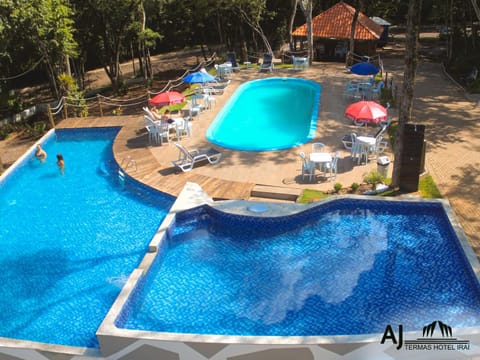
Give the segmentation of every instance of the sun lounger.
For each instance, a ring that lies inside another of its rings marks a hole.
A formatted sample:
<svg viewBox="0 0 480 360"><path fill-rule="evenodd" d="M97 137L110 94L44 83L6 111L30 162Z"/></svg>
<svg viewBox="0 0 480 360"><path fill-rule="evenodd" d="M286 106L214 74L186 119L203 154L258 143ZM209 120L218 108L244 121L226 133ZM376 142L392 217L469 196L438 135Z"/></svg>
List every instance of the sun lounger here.
<svg viewBox="0 0 480 360"><path fill-rule="evenodd" d="M262 71L267 70L271 72L272 71L274 66L273 63L273 54L269 53L264 53L263 60L260 67L260 71Z"/></svg>
<svg viewBox="0 0 480 360"><path fill-rule="evenodd" d="M176 143L175 142L175 146L179 149L179 156L177 160L172 161L172 164L176 167L180 168L183 172L187 172L192 170L193 167L196 163L207 160L210 164L215 164L219 162L222 154L217 150L213 148L206 151L201 151L197 149L188 150L180 144Z"/></svg>

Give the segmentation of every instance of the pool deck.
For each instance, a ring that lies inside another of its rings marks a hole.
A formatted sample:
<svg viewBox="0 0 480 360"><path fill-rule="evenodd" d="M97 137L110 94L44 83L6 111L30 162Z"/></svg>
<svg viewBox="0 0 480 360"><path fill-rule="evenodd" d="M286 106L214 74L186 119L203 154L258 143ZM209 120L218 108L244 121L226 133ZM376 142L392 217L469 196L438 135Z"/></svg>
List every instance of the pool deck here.
<svg viewBox="0 0 480 360"><path fill-rule="evenodd" d="M180 143L190 149L212 147L205 137L206 130L224 104L239 85L248 80L274 76L282 77L287 76L300 77L317 81L322 85L322 89L316 136L313 140L299 147L281 151L259 152L242 152L220 148L223 158L218 164L197 166L189 173L179 173L171 166L171 160L176 159L178 154L173 141L162 146L150 146L143 124L143 113L139 106L138 116L114 116L99 118L74 118L61 121L57 128L103 126L123 126L114 143L114 155L119 164L127 164L126 158L134 160L136 166L129 166L125 171L140 181L164 192L177 196L187 182L198 183L213 199L251 199L283 196L283 200L292 200L304 189L332 190L334 183L339 182L346 188L355 182L362 183L363 176L378 166L372 161L366 165L356 165L342 145L341 138L352 131L362 132L342 115L349 102L343 99L344 83L352 77L341 63L316 63L306 70L276 69L271 73L260 73L255 67L235 73L230 84L222 95L216 97L216 103L212 109L203 112L192 120L193 132L192 138L183 138ZM426 165L444 197L449 200L476 254L480 259L480 210L477 205L480 201L480 196L477 190L480 176L478 153L480 146L480 132L478 120L480 112L476 99L470 98L444 74L439 64L420 62L417 74L413 117L416 123L426 125L427 154ZM329 152L341 151L337 178L332 182L319 177L312 183L302 181L299 151L310 152L311 143L317 141L325 143ZM399 86L402 80L402 59L388 59L384 60L385 68ZM393 160L392 154L388 149L386 154ZM393 109L392 114L396 119L396 113Z"/></svg>

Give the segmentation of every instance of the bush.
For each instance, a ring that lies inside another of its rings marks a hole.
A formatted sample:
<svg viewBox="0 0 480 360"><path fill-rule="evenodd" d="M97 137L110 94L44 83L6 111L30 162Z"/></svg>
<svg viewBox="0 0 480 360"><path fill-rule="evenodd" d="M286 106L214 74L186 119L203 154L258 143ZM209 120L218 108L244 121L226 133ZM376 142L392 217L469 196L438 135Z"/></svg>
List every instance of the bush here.
<svg viewBox="0 0 480 360"><path fill-rule="evenodd" d="M338 193L342 188L342 184L340 183L335 183L334 185L334 189L335 193Z"/></svg>
<svg viewBox="0 0 480 360"><path fill-rule="evenodd" d="M383 178L379 172L375 170L373 170L363 177L364 182L371 185L373 190L374 188L375 190L375 185L382 182Z"/></svg>
<svg viewBox="0 0 480 360"><path fill-rule="evenodd" d="M356 183L352 183L351 188L354 193L360 186L359 184L355 182Z"/></svg>

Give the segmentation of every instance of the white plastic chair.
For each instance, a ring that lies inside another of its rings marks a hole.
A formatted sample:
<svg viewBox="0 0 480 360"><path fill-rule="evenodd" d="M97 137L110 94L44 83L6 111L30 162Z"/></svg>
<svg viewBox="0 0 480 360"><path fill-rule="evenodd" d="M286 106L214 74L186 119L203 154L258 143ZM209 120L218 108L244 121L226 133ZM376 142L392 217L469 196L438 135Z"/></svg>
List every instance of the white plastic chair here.
<svg viewBox="0 0 480 360"><path fill-rule="evenodd" d="M376 85L377 86L372 87L370 91L370 99L372 99L376 98L376 99L380 98L381 92L383 88L385 85L383 81L379 81Z"/></svg>
<svg viewBox="0 0 480 360"><path fill-rule="evenodd" d="M145 118L145 127L148 132L149 144L152 144L152 142L155 142L155 144L158 144L159 140L158 133L158 129L155 123L153 123L146 115Z"/></svg>
<svg viewBox="0 0 480 360"><path fill-rule="evenodd" d="M155 123L155 124L157 128L158 138L161 145L163 145L164 138L165 140L166 138L167 142L170 142L170 128L168 123L166 122L157 123L159 122Z"/></svg>
<svg viewBox="0 0 480 360"><path fill-rule="evenodd" d="M187 137L191 137L191 129L192 125L190 121L190 118L188 116L183 118L181 122L176 123L176 133L177 139L181 140L181 139L184 133Z"/></svg>
<svg viewBox="0 0 480 360"><path fill-rule="evenodd" d="M307 160L304 152L300 152L300 154L299 154L302 159L302 181L304 181L305 176L308 175L309 177L309 181L311 182L315 175L315 163L308 161Z"/></svg>
<svg viewBox="0 0 480 360"><path fill-rule="evenodd" d="M358 87L356 83L349 81L347 81L346 86L344 93L344 98L347 99L351 99L356 97L358 92Z"/></svg>
<svg viewBox="0 0 480 360"><path fill-rule="evenodd" d="M336 178L338 161L340 154L340 153L338 150L332 157L332 162L330 163L326 163L325 166L324 175L326 178L326 172L329 171L331 175L330 177L330 181L331 181Z"/></svg>

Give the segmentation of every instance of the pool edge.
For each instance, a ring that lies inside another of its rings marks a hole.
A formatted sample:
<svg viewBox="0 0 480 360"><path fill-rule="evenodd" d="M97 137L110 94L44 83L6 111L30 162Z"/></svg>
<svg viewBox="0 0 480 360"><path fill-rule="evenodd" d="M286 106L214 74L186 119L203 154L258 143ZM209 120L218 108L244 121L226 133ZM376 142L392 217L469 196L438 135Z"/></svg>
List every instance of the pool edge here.
<svg viewBox="0 0 480 360"><path fill-rule="evenodd" d="M293 356L303 359L300 353L307 348L310 353L325 352L321 359L340 359L345 354L357 351L363 352L368 348L376 354L384 354L379 359L393 359L385 353L396 351L396 344L380 344L383 334L378 333L358 335L320 336L239 336L188 334L133 330L118 328L115 323L146 269L137 269L131 276L97 331L97 336L103 356L109 356L121 352L140 351L146 347L161 354L166 352L178 354L183 358L189 358L188 354L191 350L191 344L201 343L203 347L220 348L226 354L218 359L227 359L236 354L245 352L245 347L250 348L245 353L252 354L267 351L283 351L290 350L298 354ZM158 243L157 250L162 241L166 241L168 229L174 226L176 212L204 205L210 206L226 212L240 203L244 210L243 215L256 216L256 214L248 210L248 204L259 203L254 201L231 200L219 202L213 202L203 191L199 185L192 183L187 183L167 216L161 225L162 233ZM473 255L474 263L470 262L479 282L480 265L448 201L441 199L426 199L406 197L397 198L385 197L371 197L355 195L334 196L313 204L290 207L291 213L301 212L313 207L342 198L352 198L365 200L410 202L421 202L440 203L445 211L468 259ZM458 335L480 344L480 327L471 327L456 330L454 335ZM411 338L420 338L423 334L420 330L405 332L404 336ZM265 203L267 207L276 207L271 203ZM154 254L150 259L149 266L154 261ZM238 208L233 212L238 214ZM283 213L276 216L284 216ZM475 351L479 351L477 346Z"/></svg>

